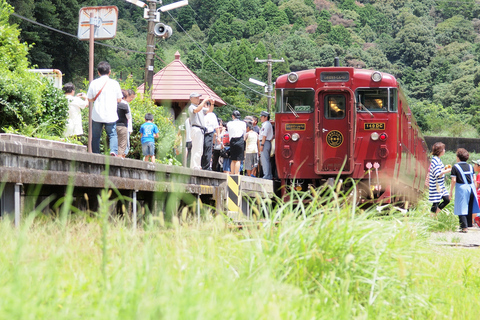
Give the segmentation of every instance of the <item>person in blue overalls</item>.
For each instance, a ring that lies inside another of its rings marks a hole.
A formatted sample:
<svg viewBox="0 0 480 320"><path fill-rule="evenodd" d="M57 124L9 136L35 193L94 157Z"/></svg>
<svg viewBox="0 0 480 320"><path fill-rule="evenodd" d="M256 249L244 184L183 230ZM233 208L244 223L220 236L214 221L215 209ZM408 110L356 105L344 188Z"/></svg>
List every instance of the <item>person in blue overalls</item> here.
<svg viewBox="0 0 480 320"><path fill-rule="evenodd" d="M472 227L472 213L480 213L480 210L476 196L476 191L474 183L474 170L472 166L466 163L469 157L469 154L467 150L463 148L459 148L456 153L457 158L457 162L453 167L451 171L451 178L450 199L453 195L453 190L455 187L454 214L459 217L460 227L460 232L467 233L467 227Z"/></svg>

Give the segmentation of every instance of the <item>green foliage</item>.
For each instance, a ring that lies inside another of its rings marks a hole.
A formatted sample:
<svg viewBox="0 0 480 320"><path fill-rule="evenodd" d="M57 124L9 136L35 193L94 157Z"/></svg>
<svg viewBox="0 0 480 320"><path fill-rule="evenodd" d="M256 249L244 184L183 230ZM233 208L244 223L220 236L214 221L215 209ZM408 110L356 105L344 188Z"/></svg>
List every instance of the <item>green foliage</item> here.
<svg viewBox="0 0 480 320"><path fill-rule="evenodd" d="M0 0L0 62L1 70L7 70L11 71L18 70L25 70L28 66L27 54L29 47L28 45L19 41L20 33L16 25L10 25L8 22L10 14L13 12L13 8L7 4L5 0Z"/></svg>
<svg viewBox="0 0 480 320"><path fill-rule="evenodd" d="M437 25L435 30L437 42L443 45L446 45L453 42L472 42L475 40L476 36L472 22L467 20L461 16L455 16Z"/></svg>
<svg viewBox="0 0 480 320"><path fill-rule="evenodd" d="M465 116L465 115L453 112L453 108L435 104L425 103L415 103L411 105L412 112L425 135L461 137L470 138L478 136L476 130L470 123L471 116Z"/></svg>
<svg viewBox="0 0 480 320"><path fill-rule="evenodd" d="M68 117L68 101L65 96L62 90L54 87L52 83L49 80L45 79L43 81L45 85L42 96L42 112L36 121L38 123L43 124L47 124L51 129L52 135L62 136L65 128Z"/></svg>
<svg viewBox="0 0 480 320"><path fill-rule="evenodd" d="M328 34L328 39L331 44L337 44L345 48L349 47L352 43L352 38L348 30L342 25L335 25L337 26L333 26Z"/></svg>

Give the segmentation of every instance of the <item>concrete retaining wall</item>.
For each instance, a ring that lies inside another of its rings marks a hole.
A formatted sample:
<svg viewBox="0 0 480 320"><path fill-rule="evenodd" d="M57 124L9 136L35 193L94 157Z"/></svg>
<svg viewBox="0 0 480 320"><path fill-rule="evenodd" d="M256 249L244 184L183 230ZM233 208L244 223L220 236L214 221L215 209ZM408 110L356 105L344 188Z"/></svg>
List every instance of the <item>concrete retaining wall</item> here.
<svg viewBox="0 0 480 320"><path fill-rule="evenodd" d="M447 151L451 151L455 152L459 148L465 148L468 152L480 153L480 139L470 138L464 138L446 137L424 136L425 139L430 151L434 143L439 142L444 143Z"/></svg>

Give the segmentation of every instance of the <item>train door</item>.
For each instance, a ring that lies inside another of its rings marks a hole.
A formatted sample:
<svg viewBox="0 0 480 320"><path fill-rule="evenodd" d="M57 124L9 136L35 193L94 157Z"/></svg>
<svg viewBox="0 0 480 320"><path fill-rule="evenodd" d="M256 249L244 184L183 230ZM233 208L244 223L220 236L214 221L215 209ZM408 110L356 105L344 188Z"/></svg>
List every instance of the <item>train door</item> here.
<svg viewBox="0 0 480 320"><path fill-rule="evenodd" d="M315 153L316 159L315 172L318 174L335 174L339 172L345 162L342 172L347 174L353 171L353 111L352 95L347 91L341 92L318 92L318 103L315 115L316 134Z"/></svg>

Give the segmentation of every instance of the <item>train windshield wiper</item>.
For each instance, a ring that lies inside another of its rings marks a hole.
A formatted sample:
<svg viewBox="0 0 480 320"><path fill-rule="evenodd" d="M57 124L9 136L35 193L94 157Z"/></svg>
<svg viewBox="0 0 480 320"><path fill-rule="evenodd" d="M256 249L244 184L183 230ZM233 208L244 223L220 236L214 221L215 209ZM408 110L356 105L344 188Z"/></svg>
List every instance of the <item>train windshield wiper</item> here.
<svg viewBox="0 0 480 320"><path fill-rule="evenodd" d="M295 111L292 106L288 103L288 97L286 100L286 105L294 115L297 119L299 116Z"/></svg>
<svg viewBox="0 0 480 320"><path fill-rule="evenodd" d="M356 102L357 106L361 108L367 112L373 119L374 117L373 113L364 106L360 101L361 97L360 99L360 95L359 94L358 102Z"/></svg>

